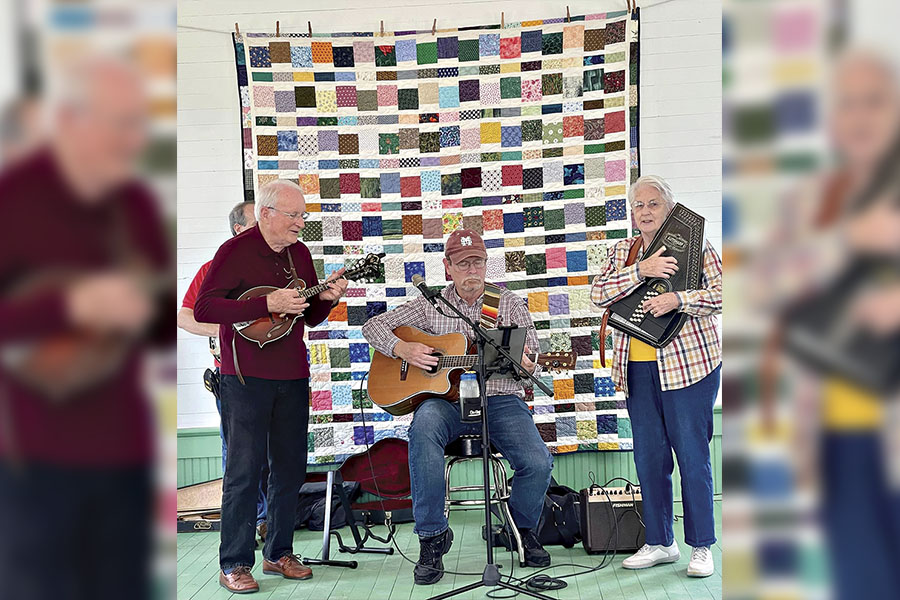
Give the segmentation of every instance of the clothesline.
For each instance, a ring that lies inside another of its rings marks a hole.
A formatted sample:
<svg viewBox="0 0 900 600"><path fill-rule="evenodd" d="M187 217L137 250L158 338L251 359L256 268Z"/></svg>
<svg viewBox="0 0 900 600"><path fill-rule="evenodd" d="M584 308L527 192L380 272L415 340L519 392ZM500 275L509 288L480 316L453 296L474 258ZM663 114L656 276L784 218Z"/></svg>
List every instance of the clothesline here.
<svg viewBox="0 0 900 600"><path fill-rule="evenodd" d="M177 24L178 29L224 34L230 35L235 32L232 30L221 30L201 27L189 25ZM651 4L642 4L638 6L642 11L675 1L673 0L660 0Z"/></svg>

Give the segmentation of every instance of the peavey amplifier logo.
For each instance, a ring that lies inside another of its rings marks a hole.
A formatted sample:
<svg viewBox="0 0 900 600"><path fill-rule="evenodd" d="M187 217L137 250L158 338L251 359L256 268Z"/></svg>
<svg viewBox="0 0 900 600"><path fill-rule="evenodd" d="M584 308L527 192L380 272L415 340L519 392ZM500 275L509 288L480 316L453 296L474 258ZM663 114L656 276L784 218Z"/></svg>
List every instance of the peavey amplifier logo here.
<svg viewBox="0 0 900 600"><path fill-rule="evenodd" d="M666 233L664 237L664 244L668 250L680 253L684 252L688 246L688 241L683 236L676 232Z"/></svg>

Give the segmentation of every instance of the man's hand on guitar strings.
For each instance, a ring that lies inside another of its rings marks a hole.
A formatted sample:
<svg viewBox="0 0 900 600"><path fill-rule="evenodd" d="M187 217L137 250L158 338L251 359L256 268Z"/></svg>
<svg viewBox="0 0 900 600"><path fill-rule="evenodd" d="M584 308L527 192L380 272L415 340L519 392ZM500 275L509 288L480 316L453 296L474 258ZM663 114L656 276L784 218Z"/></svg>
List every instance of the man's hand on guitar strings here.
<svg viewBox="0 0 900 600"><path fill-rule="evenodd" d="M340 279L346 269L342 268L332 273L326 280L325 283L329 288L319 294L319 298L323 300L334 302L338 301L346 292L349 282L345 279Z"/></svg>
<svg viewBox="0 0 900 600"><path fill-rule="evenodd" d="M394 355L417 367L429 370L438 365L439 357L431 355L436 351L427 345L415 342L406 342L401 340L395 346L393 351Z"/></svg>

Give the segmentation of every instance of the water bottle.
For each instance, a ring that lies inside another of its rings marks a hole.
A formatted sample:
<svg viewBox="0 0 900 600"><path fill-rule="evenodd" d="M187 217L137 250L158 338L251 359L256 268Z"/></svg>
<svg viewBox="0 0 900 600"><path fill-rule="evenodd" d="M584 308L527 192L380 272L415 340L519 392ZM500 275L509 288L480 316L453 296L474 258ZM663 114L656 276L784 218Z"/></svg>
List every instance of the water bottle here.
<svg viewBox="0 0 900 600"><path fill-rule="evenodd" d="M481 421L481 412L482 408L478 382L476 372L468 371L462 374L460 381L460 396L459 403L461 415L462 422L477 422Z"/></svg>

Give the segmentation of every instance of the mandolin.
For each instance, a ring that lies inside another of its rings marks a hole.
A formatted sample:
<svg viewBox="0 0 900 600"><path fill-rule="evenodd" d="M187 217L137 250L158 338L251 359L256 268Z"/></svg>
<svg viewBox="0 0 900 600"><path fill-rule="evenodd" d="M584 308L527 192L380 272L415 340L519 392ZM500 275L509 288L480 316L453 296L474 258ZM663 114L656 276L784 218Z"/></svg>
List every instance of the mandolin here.
<svg viewBox="0 0 900 600"><path fill-rule="evenodd" d="M256 342L261 348L290 334L296 322L302 315L270 313L267 317L262 317L253 321L234 323L233 327L238 334L249 341ZM358 261L341 276L345 279L350 280L375 279L381 274L381 259L386 255L382 254L369 254ZM328 289L327 284L324 283L308 288L302 279L295 278L287 289L296 289L301 298L311 298ZM274 286L257 286L247 290L239 296L237 300L247 300L264 296L281 288Z"/></svg>
<svg viewBox="0 0 900 600"><path fill-rule="evenodd" d="M367 392L373 403L393 415L397 416L412 413L419 404L429 398L440 397L452 402L457 400L459 378L463 371L475 367L478 355L466 353L469 345L466 336L461 333L434 335L413 327L402 326L392 332L403 341L422 343L435 349L434 355L439 357L439 364L428 371L414 366L399 358L391 358L378 352L374 354L369 372ZM576 355L572 352L553 352L539 355L536 362L548 370L570 370L575 367Z"/></svg>

